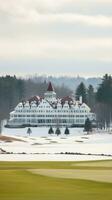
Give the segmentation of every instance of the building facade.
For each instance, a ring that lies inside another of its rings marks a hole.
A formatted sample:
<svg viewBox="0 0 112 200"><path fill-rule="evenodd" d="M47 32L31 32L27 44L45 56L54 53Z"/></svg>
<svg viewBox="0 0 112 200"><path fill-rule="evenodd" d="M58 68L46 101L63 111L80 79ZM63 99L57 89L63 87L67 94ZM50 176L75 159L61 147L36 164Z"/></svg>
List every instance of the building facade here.
<svg viewBox="0 0 112 200"><path fill-rule="evenodd" d="M47 91L45 93L43 98L36 96L32 97L32 98L25 102L20 102L16 107L10 114L10 117L8 121L7 126L12 127L39 126L37 127L46 126L51 126L55 127L57 126L62 127L66 126L71 127L80 127L84 126L85 122L85 121L88 117L91 121L94 121L96 117L94 113L92 113L90 108L86 104L82 102L82 98L80 97L79 101L77 101L72 97L66 96L68 97L64 97L61 99L56 98L56 94L52 85L50 81Z"/></svg>

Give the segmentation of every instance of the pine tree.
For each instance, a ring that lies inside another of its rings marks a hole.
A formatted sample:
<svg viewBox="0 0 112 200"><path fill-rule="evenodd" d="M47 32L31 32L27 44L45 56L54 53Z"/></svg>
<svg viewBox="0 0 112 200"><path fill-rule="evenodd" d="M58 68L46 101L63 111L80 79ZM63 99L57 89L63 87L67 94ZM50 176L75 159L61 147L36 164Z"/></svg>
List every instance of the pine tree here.
<svg viewBox="0 0 112 200"><path fill-rule="evenodd" d="M48 134L54 134L54 132L52 126L51 126L48 131Z"/></svg>
<svg viewBox="0 0 112 200"><path fill-rule="evenodd" d="M87 90L87 103L88 105L92 110L95 106L95 94L94 89L92 85L89 85L88 89Z"/></svg>
<svg viewBox="0 0 112 200"><path fill-rule="evenodd" d="M76 90L76 93L77 101L81 95L82 96L82 100L85 104L87 101L87 91L85 86L83 82L81 82L79 86L78 86Z"/></svg>
<svg viewBox="0 0 112 200"><path fill-rule="evenodd" d="M87 118L85 122L84 131L86 131L88 133L92 131L92 124L89 118Z"/></svg>
<svg viewBox="0 0 112 200"><path fill-rule="evenodd" d="M70 133L70 132L67 126L64 133L65 135L69 135Z"/></svg>
<svg viewBox="0 0 112 200"><path fill-rule="evenodd" d="M57 136L61 134L61 132L59 128L57 128L55 132L55 133Z"/></svg>
<svg viewBox="0 0 112 200"><path fill-rule="evenodd" d="M1 120L0 123L0 136L2 133L2 129Z"/></svg>
<svg viewBox="0 0 112 200"><path fill-rule="evenodd" d="M112 76L111 76L107 74L103 77L102 82L101 84L100 84L96 94L96 99L98 104L97 105L97 115L100 122L101 123L102 123L104 127L106 122L107 126L109 126L111 122L112 118Z"/></svg>
<svg viewBox="0 0 112 200"><path fill-rule="evenodd" d="M24 91L24 81L16 78L16 76L11 76L7 75L4 77L0 77L0 120L4 120L3 119L8 117L9 112L11 112L17 104L18 102L22 100ZM20 83L21 81L21 85Z"/></svg>
<svg viewBox="0 0 112 200"><path fill-rule="evenodd" d="M112 77L106 74L103 78L102 82L99 87L96 95L97 101L108 105L112 105Z"/></svg>

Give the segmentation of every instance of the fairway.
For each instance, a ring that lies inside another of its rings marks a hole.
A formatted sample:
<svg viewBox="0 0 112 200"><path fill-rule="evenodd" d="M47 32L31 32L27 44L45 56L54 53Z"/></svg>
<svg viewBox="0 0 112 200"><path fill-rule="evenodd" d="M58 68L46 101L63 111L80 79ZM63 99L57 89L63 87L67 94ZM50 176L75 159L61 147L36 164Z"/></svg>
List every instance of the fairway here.
<svg viewBox="0 0 112 200"><path fill-rule="evenodd" d="M105 198L108 200L112 200L112 161L93 161L89 162L0 162L0 200L58 200L75 200L73 199L80 200L104 200Z"/></svg>
<svg viewBox="0 0 112 200"><path fill-rule="evenodd" d="M76 179L91 180L95 181L108 182L112 183L112 170L87 170L79 169L81 170L73 169L65 169L67 170L63 169L33 169L28 171L32 172L31 173L43 175L51 177L64 178Z"/></svg>

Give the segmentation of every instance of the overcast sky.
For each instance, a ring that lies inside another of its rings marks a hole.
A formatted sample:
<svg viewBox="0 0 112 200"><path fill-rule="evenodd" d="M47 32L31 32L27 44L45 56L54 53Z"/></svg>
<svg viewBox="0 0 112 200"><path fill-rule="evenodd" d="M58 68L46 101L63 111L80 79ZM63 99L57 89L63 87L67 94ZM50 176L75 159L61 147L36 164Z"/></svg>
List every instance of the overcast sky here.
<svg viewBox="0 0 112 200"><path fill-rule="evenodd" d="M64 74L68 75L93 76L101 76L106 73L112 74L112 0L0 0L0 74L15 74L20 75L33 74L37 73L59 75Z"/></svg>

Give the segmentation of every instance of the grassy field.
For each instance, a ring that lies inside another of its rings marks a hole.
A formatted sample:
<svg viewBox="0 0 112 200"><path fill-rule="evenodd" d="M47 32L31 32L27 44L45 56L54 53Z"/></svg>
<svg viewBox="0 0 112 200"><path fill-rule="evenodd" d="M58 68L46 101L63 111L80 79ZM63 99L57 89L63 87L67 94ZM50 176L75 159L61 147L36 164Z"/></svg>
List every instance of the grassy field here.
<svg viewBox="0 0 112 200"><path fill-rule="evenodd" d="M83 200L112 200L112 183L111 179L112 169L112 161L95 161L91 162L0 162L0 200L69 200ZM104 179L97 179L99 175ZM94 180L88 180L92 177L94 177Z"/></svg>

